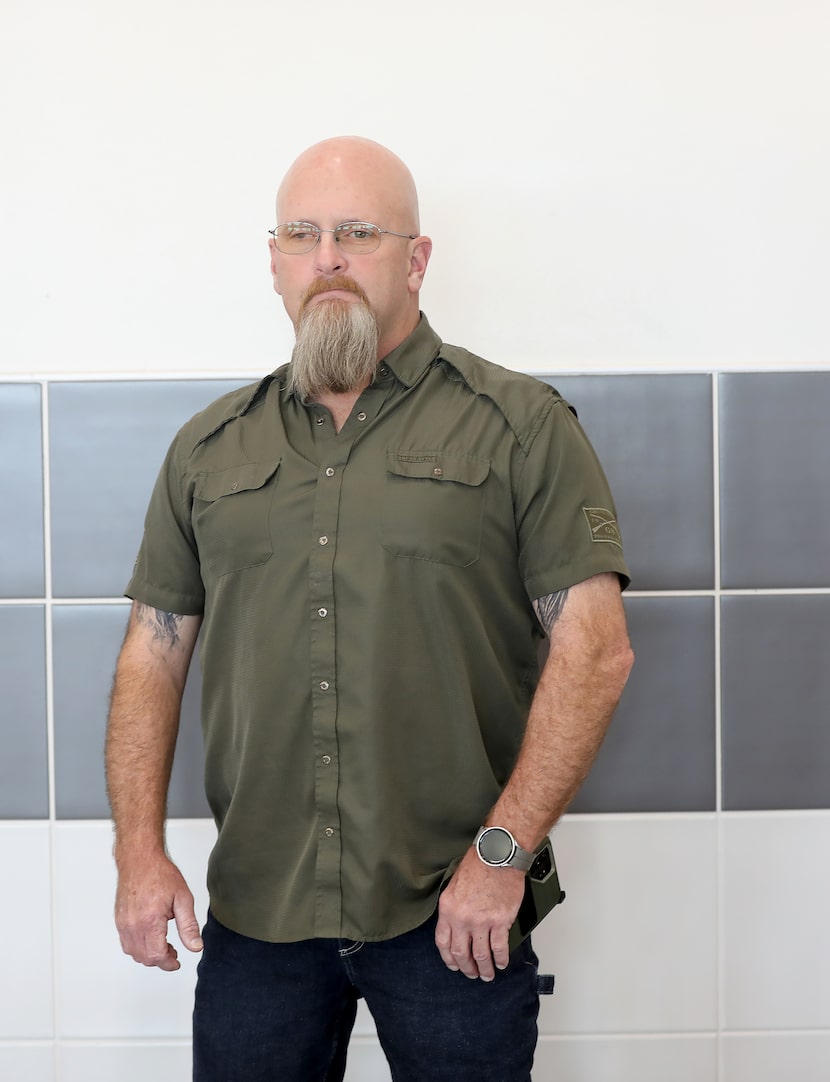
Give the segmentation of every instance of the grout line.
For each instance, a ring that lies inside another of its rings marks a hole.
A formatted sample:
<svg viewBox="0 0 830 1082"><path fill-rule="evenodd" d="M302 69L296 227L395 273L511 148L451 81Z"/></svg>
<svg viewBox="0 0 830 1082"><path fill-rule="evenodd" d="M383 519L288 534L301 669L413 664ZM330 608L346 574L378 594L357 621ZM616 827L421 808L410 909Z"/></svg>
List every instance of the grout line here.
<svg viewBox="0 0 830 1082"><path fill-rule="evenodd" d="M719 814L723 810L722 795L722 685L721 617L722 579L721 552L720 478L720 412L719 383L717 375L712 375L712 430L713 452L713 528L714 566L714 591L715 605L714 609L715 683L715 753L716 775L716 809Z"/></svg>
<svg viewBox="0 0 830 1082"><path fill-rule="evenodd" d="M561 378L586 377L672 376L743 375L818 374L830 372L830 364L788 364L775 367L752 367L705 364L699 367L682 367L672 368L670 363L661 363L655 367L602 367L591 363L589 372L584 365L572 368L559 368L555 371L515 362L508 369L537 379L554 381ZM256 381L274 369L265 359L262 366L252 370L161 369L156 371L146 369L115 372L109 369L97 371L90 370L9 372L0 374L0 383L77 382L167 382L189 380L243 380Z"/></svg>
<svg viewBox="0 0 830 1082"><path fill-rule="evenodd" d="M650 591L625 590L625 599L640 598L682 598L705 597L713 598L736 597L765 597L830 596L830 587L807 587L801 588L725 589L656 590ZM129 599L124 596L110 597L49 597L49 604L54 607L77 605L95 605L100 606L130 604ZM0 601L0 607L43 605L45 597L2 597Z"/></svg>
<svg viewBox="0 0 830 1082"><path fill-rule="evenodd" d="M645 1042L656 1040L712 1039L717 1038L719 1034L730 1037L752 1037L762 1039L769 1037L789 1037L818 1036L830 1038L830 1028L804 1027L781 1028L709 1030L669 1031L655 1030L638 1032L610 1031L539 1033L539 1040L552 1042L563 1041L586 1042L620 1041Z"/></svg>
<svg viewBox="0 0 830 1082"><path fill-rule="evenodd" d="M625 823L717 821L719 814L714 809L692 811L634 812L566 812L552 829L559 829L560 824L598 823L609 822L616 824ZM789 809L761 809L741 811L727 811L720 814L722 821L766 821L772 818L783 821L795 819L824 820L830 818L830 808L803 809L793 808ZM89 828L110 824L110 818L101 816L93 818L67 818L59 820L60 827ZM170 816L167 821L180 826L214 824L209 814L202 817L182 817ZM29 824L34 826L46 820L13 820L0 820L0 830L9 825L17 827Z"/></svg>
<svg viewBox="0 0 830 1082"><path fill-rule="evenodd" d="M157 1037L150 1035L137 1035L133 1037L68 1037L57 1040L50 1038L0 1038L0 1048L49 1048L55 1044L80 1048L134 1048L143 1046L172 1048L191 1047L191 1037ZM615 1041L638 1043L667 1040L673 1041L717 1039L719 1030L659 1030L641 1031L597 1030L585 1032L565 1031L554 1033L539 1032L539 1042L562 1043L566 1042L585 1043L601 1043ZM722 1035L731 1038L754 1038L763 1040L771 1037L789 1039L814 1036L830 1039L830 1028L806 1027L790 1028L730 1029L722 1031ZM377 1044L377 1034L354 1032L350 1044Z"/></svg>
<svg viewBox="0 0 830 1082"><path fill-rule="evenodd" d="M54 700L54 667L52 605L52 557L50 443L49 412L49 384L44 381L41 386L41 399L44 547L44 600L47 726L47 766L49 814L49 853L52 998L53 1062L56 1079L59 1071L57 1038L59 1033L58 983L59 979L57 916L58 910L56 864L56 790Z"/></svg>
<svg viewBox="0 0 830 1082"><path fill-rule="evenodd" d="M716 775L715 930L715 1003L717 1023L716 1054L716 1080L720 1082L725 1078L725 1046L723 1042L725 1002L725 888L724 884L725 866L723 832L724 827L723 802L722 628L721 624L722 592L722 550L720 472L720 383L718 374L712 374L712 392L714 565L715 603L714 608L715 686L715 753Z"/></svg>

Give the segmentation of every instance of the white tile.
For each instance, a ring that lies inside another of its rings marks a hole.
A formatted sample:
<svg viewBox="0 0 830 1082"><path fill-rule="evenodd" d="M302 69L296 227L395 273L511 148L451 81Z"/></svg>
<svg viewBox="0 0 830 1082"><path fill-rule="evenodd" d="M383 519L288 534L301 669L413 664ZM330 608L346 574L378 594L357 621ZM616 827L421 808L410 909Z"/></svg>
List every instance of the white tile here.
<svg viewBox="0 0 830 1082"><path fill-rule="evenodd" d="M55 1082L54 1051L51 1044L39 1045L0 1045L0 1078L5 1082Z"/></svg>
<svg viewBox="0 0 830 1082"><path fill-rule="evenodd" d="M827 977L830 958L830 929L827 900L830 895L830 812L778 815L726 816L723 826L724 960L724 1013L726 1029L830 1029L830 982Z"/></svg>
<svg viewBox="0 0 830 1082"><path fill-rule="evenodd" d="M347 1067L343 1082L391 1082L391 1075L389 1065L381 1048L377 1041L367 1038L356 1038L351 1041L347 1058Z"/></svg>
<svg viewBox="0 0 830 1082"><path fill-rule="evenodd" d="M63 1038L154 1038L190 1037L193 992L198 957L182 948L171 924L171 940L179 951L182 968L174 974L140 966L123 954L112 918L116 878L111 851L111 828L107 822L61 822L55 826L57 995L59 1036ZM202 923L207 913L207 896L204 884L207 858L216 833L210 821L172 821L168 828L168 847L174 861L179 865L195 896L197 916Z"/></svg>
<svg viewBox="0 0 830 1082"><path fill-rule="evenodd" d="M355 1037L361 1036L374 1037L376 1034L376 1028L374 1020L366 1004L365 1000L362 999L358 1001L358 1008L353 1033Z"/></svg>
<svg viewBox="0 0 830 1082"><path fill-rule="evenodd" d="M554 830L554 849L566 900L545 919L532 939L540 960L540 971L556 975L556 993L541 999L540 1024L541 1033L648 1033L705 1031L715 1029L717 1016L716 885L716 824L713 814L665 817L621 816L610 818L569 816Z"/></svg>
<svg viewBox="0 0 830 1082"><path fill-rule="evenodd" d="M826 1082L830 1074L830 1032L818 1034L795 1033L789 1034L725 1035L723 1042L723 1059L724 1069L722 1082Z"/></svg>
<svg viewBox="0 0 830 1082"><path fill-rule="evenodd" d="M717 1082L717 1041L713 1035L702 1037L630 1037L542 1038L539 1043L533 1069L533 1082L641 1082ZM753 1082L759 1082L752 1076L745 1076Z"/></svg>
<svg viewBox="0 0 830 1082"><path fill-rule="evenodd" d="M3 889L0 893L0 926L3 930L0 970L0 1039L49 1039L53 1034L52 958L49 825L45 822L19 823L0 823L0 861Z"/></svg>
<svg viewBox="0 0 830 1082"><path fill-rule="evenodd" d="M164 1082L182 1082L191 1077L192 1069L191 1047L189 1043L160 1045L135 1043L107 1044L98 1045L67 1043L58 1046L58 1082Z"/></svg>

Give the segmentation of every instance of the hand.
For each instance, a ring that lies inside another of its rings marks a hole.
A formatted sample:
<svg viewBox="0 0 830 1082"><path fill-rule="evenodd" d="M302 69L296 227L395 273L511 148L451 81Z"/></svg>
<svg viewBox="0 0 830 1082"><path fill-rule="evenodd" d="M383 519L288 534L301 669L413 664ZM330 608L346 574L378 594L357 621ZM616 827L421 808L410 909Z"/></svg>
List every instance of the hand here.
<svg viewBox="0 0 830 1082"><path fill-rule="evenodd" d="M180 939L188 950L199 953L203 946L198 922L195 915L193 897L179 869L162 853L152 860L143 859L119 864L119 879L116 897L115 918L124 952L143 965L173 972L180 968L177 951L167 940L168 922L174 918Z"/></svg>
<svg viewBox="0 0 830 1082"><path fill-rule="evenodd" d="M493 980L496 968L505 969L509 959L508 935L519 909L524 893L524 873L514 868L489 868L480 859L472 848L466 854L439 900L439 916L435 936L436 944L443 960L449 969L462 972L471 979Z"/></svg>

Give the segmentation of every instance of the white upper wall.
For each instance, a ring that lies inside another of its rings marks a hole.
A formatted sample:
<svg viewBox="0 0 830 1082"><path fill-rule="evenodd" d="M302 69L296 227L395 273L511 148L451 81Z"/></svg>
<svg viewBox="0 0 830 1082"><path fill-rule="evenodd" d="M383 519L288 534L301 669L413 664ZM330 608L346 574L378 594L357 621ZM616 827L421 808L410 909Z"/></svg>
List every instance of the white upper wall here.
<svg viewBox="0 0 830 1082"><path fill-rule="evenodd" d="M0 262L0 375L259 373L287 360L292 330L269 281L266 242L276 186L285 167L306 145L329 135L357 132L386 143L411 165L421 192L423 228L436 242L422 303L439 334L511 367L537 372L830 366L827 308L830 241L830 4L822 0L528 0L516 7L486 0L421 0L405 9L381 0L279 4L271 0L71 0L3 0L0 16L2 255Z"/></svg>

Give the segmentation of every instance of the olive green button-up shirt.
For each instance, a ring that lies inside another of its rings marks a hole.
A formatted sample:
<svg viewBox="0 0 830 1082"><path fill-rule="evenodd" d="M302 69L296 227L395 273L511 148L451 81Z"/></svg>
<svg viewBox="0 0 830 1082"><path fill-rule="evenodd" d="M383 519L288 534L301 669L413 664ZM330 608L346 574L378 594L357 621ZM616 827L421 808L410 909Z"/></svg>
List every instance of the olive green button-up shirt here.
<svg viewBox="0 0 830 1082"><path fill-rule="evenodd" d="M326 409L304 403L286 389L286 366L253 386L227 394L188 422L176 436L156 484L128 596L164 611L204 615L200 639L207 794L219 830L208 873L211 908L219 921L244 935L272 942L331 936L377 941L403 933L428 918L448 869L464 853L511 772L538 677L537 646L542 633L530 601L608 570L628 581L611 496L596 457L569 406L549 386L442 343L423 317L415 332L385 359L338 434Z"/></svg>

